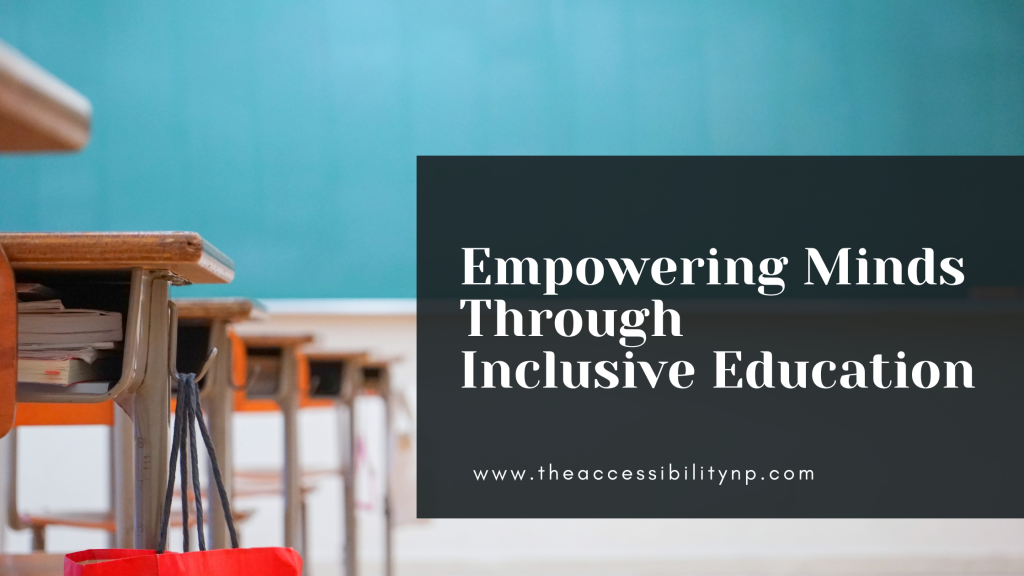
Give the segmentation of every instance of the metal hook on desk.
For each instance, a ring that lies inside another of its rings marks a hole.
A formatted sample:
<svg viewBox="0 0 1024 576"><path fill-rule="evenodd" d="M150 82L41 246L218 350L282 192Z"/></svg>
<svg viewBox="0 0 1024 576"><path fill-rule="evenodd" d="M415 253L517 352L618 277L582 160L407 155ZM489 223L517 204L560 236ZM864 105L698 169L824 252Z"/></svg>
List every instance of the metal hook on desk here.
<svg viewBox="0 0 1024 576"><path fill-rule="evenodd" d="M218 352L217 348L213 347L209 352L205 360L199 373L197 374L196 379L197 382L201 380L206 374L211 367L214 360Z"/></svg>
<svg viewBox="0 0 1024 576"><path fill-rule="evenodd" d="M170 317L169 354L168 361L170 374L176 382L180 377L179 373L176 366L177 346L177 335L178 313L176 304L172 301L168 302ZM204 377L210 368L218 352L217 348L213 346L208 353L200 370L195 377L195 381L198 382Z"/></svg>

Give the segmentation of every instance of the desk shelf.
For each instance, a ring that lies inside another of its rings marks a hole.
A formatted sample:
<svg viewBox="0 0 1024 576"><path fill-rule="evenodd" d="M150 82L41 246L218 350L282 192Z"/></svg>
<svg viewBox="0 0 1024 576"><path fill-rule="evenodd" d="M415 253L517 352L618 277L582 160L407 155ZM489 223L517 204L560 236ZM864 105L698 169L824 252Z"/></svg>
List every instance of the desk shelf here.
<svg viewBox="0 0 1024 576"><path fill-rule="evenodd" d="M145 274L140 270L108 273L88 271L54 271L29 270L15 273L18 282L39 283L54 289L60 294L66 307L104 310L121 313L124 338L121 354L121 377L115 382L87 382L66 386L60 386L19 382L17 386L17 402L64 402L68 403L101 402L112 399L122 392L131 389L141 381L145 364L145 353L143 312L146 308L147 291Z"/></svg>
<svg viewBox="0 0 1024 576"><path fill-rule="evenodd" d="M276 406L261 403L261 401L280 400L285 393L281 388L282 382L282 371L295 366L290 360L285 358L285 354L295 354L295 348L313 341L313 336L308 334L239 334L246 348L245 362L247 369L247 378L252 380L248 387L236 401L236 410L245 411L261 409L277 410Z"/></svg>
<svg viewBox="0 0 1024 576"><path fill-rule="evenodd" d="M227 330L231 323L253 320L263 320L267 316L265 310L259 303L247 298L174 298L173 303L177 312L176 359L178 371L182 373L199 373L207 356L212 348L218 348L218 363L226 362L229 367L225 375L230 379L230 367L233 355ZM198 383L203 398L207 397L206 383L208 379L204 377ZM172 384L172 390L176 390L176 386Z"/></svg>
<svg viewBox="0 0 1024 576"><path fill-rule="evenodd" d="M330 406L335 402L350 403L362 386L363 366L369 362L369 356L364 352L358 352L315 349L305 349L302 355L308 366L309 381L308 392L301 399L301 408Z"/></svg>

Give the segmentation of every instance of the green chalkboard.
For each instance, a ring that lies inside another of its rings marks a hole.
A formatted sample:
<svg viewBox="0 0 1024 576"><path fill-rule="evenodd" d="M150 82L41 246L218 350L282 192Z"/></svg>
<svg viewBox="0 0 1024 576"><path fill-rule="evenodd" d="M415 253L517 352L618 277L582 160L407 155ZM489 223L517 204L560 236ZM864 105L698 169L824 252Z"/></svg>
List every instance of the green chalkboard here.
<svg viewBox="0 0 1024 576"><path fill-rule="evenodd" d="M420 154L1021 154L1024 148L1024 3L997 1L904 0L899 2L833 1L494 1L204 0L200 1L12 0L0 3L0 37L87 95L95 107L93 140L81 155L0 157L0 230L85 230L182 229L198 231L236 260L238 276L231 286L196 287L189 293L267 297L415 297L415 155Z"/></svg>

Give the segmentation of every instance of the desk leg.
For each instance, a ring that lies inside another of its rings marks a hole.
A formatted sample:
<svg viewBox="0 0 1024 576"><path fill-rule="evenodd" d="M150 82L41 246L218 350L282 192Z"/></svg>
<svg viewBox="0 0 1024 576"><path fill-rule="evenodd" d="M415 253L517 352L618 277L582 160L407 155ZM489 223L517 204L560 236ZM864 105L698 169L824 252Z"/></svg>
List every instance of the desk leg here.
<svg viewBox="0 0 1024 576"><path fill-rule="evenodd" d="M389 398L385 395L384 399L385 405L385 447L384 470L385 485L384 492L385 546L385 576L393 576L392 537L392 510L391 475L393 452L391 426L392 416L391 412L392 406Z"/></svg>
<svg viewBox="0 0 1024 576"><path fill-rule="evenodd" d="M12 504L7 501L13 497L16 498L15 487L11 485L12 482L16 484L16 461L12 459L11 451L11 445L16 435L15 429L11 429L13 433L9 433L0 439L0 557L6 550L6 544L5 539L6 529L11 523L12 519L9 515L9 508Z"/></svg>
<svg viewBox="0 0 1024 576"><path fill-rule="evenodd" d="M217 321L211 328L211 345L219 349L215 365L208 374L206 386L210 387L204 408L208 422L210 435L218 461L229 503L233 502L233 445L232 441L233 391L231 385L231 347L225 322ZM207 513L210 520L210 529L212 549L226 549L232 547L219 493L213 481L212 467L207 490L209 495L210 509Z"/></svg>
<svg viewBox="0 0 1024 576"><path fill-rule="evenodd" d="M285 546L297 550L301 550L301 528L302 524L301 509L301 474L298 432L298 416L299 398L296 379L297 367L293 349L286 349L282 351L281 372L281 396L280 405L284 420L284 489L285 493L284 534Z"/></svg>
<svg viewBox="0 0 1024 576"><path fill-rule="evenodd" d="M113 464L113 493L111 503L115 521L114 547L124 549L132 548L134 536L133 518L134 510L134 461L133 428L131 417L115 402L111 460Z"/></svg>
<svg viewBox="0 0 1024 576"><path fill-rule="evenodd" d="M170 412L170 389L168 359L169 316L168 309L168 279L158 277L152 281L150 296L147 362L144 379L131 397L134 426L135 454L134 548L153 550L157 547L168 473L169 444L168 439Z"/></svg>
<svg viewBox="0 0 1024 576"><path fill-rule="evenodd" d="M355 470L354 465L355 443L355 424L354 399L349 403L341 403L339 407L339 443L341 451L340 460L343 488L343 515L344 521L343 550L344 576L356 576L358 570L357 563L357 513L355 503Z"/></svg>

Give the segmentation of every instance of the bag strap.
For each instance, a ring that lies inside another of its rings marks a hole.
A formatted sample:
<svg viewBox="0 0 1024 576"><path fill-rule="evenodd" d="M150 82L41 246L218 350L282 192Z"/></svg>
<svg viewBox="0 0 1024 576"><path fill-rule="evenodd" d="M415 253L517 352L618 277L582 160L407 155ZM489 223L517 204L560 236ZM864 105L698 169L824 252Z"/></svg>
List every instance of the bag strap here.
<svg viewBox="0 0 1024 576"><path fill-rule="evenodd" d="M179 374L177 384L177 403L171 447L169 474L157 549L158 554L165 552L175 478L175 461L180 465L182 480L186 477L186 467L191 460L191 477L196 509L198 542L200 551L206 551L204 521L199 474L197 443L195 436L195 427L197 423L211 463L213 474L223 508L231 542L232 548L239 548L236 531L218 461L202 412L195 374ZM183 550L189 552L189 534L187 486L181 486L183 537ZM186 442L189 450L186 456Z"/></svg>

